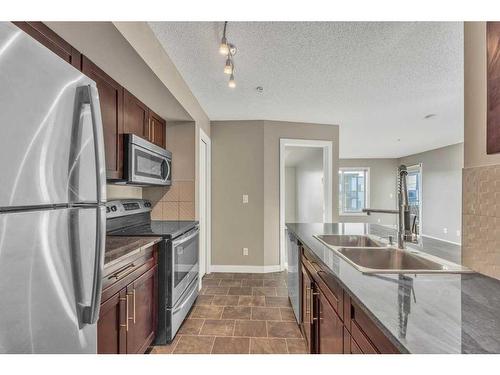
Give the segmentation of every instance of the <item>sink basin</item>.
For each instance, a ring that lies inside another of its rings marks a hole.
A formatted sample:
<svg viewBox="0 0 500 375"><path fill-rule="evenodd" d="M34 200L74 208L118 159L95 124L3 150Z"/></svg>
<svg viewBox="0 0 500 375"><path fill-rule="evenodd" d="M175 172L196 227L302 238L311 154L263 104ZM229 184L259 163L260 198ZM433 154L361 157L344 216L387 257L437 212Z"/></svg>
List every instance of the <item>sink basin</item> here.
<svg viewBox="0 0 500 375"><path fill-rule="evenodd" d="M368 247L383 247L384 245L374 240L367 236L363 235L317 235L315 237L327 245L338 247L359 247L363 248Z"/></svg>
<svg viewBox="0 0 500 375"><path fill-rule="evenodd" d="M361 272L366 273L460 273L471 272L471 270L456 264L430 256L426 256L414 250L402 250L390 247L376 248L366 248L344 247L346 248L334 249L334 250Z"/></svg>

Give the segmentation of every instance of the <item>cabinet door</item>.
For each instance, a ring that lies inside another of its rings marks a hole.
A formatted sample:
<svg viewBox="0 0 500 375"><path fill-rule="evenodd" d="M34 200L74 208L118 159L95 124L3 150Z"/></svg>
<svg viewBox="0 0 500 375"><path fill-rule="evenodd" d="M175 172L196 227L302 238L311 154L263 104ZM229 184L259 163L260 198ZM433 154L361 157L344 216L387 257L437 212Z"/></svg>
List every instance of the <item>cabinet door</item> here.
<svg viewBox="0 0 500 375"><path fill-rule="evenodd" d="M128 318L129 322L127 337L127 354L144 353L153 340L155 335L157 316L157 294L156 290L157 278L157 266L154 267L138 278L127 287Z"/></svg>
<svg viewBox="0 0 500 375"><path fill-rule="evenodd" d="M99 320L98 321L98 343L97 352L100 354L118 354L126 352L126 296L126 290L124 289L113 296L103 303L101 304Z"/></svg>
<svg viewBox="0 0 500 375"><path fill-rule="evenodd" d="M302 276L302 326L303 330L308 346L309 351L314 354L315 348L314 342L313 319L313 306L314 308L313 299L313 284L311 278L306 270L303 265L301 268Z"/></svg>
<svg viewBox="0 0 500 375"><path fill-rule="evenodd" d="M96 82L100 100L101 113L102 119L105 151L106 171L108 179L119 179L123 177L123 88L115 81L87 58L83 55L82 62L82 72Z"/></svg>
<svg viewBox="0 0 500 375"><path fill-rule="evenodd" d="M149 134L149 111L147 106L145 105L128 91L124 89L124 133L129 133L134 134L140 137L147 139Z"/></svg>
<svg viewBox="0 0 500 375"><path fill-rule="evenodd" d="M43 23L30 21L31 22L12 22L18 27L53 52L72 65L79 70L81 69L81 54L68 43Z"/></svg>
<svg viewBox="0 0 500 375"><path fill-rule="evenodd" d="M163 148L166 148L166 139L165 135L166 131L166 122L159 116L150 110L149 113L149 128L148 139L153 143Z"/></svg>
<svg viewBox="0 0 500 375"><path fill-rule="evenodd" d="M320 289L318 296L319 317L318 324L318 352L322 354L340 354L344 352L343 343L343 323Z"/></svg>

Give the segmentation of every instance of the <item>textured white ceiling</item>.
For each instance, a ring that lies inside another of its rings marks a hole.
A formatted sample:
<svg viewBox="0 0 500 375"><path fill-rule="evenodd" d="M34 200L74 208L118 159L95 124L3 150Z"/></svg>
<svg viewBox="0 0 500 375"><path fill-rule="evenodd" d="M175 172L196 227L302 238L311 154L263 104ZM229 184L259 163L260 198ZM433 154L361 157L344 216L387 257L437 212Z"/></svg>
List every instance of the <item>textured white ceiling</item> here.
<svg viewBox="0 0 500 375"><path fill-rule="evenodd" d="M340 125L340 157L347 158L399 157L463 141L463 24L456 22L399 22L389 23L365 22L228 22L227 39L238 47L235 63L236 90L227 87L227 76L223 73L224 57L217 53L223 22L155 22L150 24L153 30L211 120L234 120L261 119L336 124ZM264 93L258 93L255 89L258 85L264 87ZM425 121L424 116L432 113L437 115Z"/></svg>

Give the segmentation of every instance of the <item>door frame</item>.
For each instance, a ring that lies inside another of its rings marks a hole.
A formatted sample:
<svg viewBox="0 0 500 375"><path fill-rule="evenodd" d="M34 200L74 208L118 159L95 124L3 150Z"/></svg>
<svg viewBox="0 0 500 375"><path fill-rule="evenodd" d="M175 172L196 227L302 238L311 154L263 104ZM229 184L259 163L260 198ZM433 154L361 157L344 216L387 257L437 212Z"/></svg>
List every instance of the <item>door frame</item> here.
<svg viewBox="0 0 500 375"><path fill-rule="evenodd" d="M286 253L285 222L285 153L286 147L311 147L323 149L323 174L324 198L323 202L324 206L323 217L323 222L331 222L333 215L333 169L333 141L282 138L280 137L279 160L279 202L280 220L279 228L280 270L287 270Z"/></svg>
<svg viewBox="0 0 500 375"><path fill-rule="evenodd" d="M200 223L201 225L201 219L202 211L201 213L202 202L205 201L206 209L206 216L205 220L206 224L206 228L202 228L200 224L200 251L199 255L200 263L199 265L200 269L200 286L201 284L201 277L206 273L211 273L211 139L200 127L199 132L199 163L200 179L198 195L200 209L199 214ZM202 143L206 144L206 170L205 168L206 177L205 192L202 191L201 180L201 166L203 161L202 148ZM201 242L202 237L201 232L201 231L206 230L205 237L205 247Z"/></svg>

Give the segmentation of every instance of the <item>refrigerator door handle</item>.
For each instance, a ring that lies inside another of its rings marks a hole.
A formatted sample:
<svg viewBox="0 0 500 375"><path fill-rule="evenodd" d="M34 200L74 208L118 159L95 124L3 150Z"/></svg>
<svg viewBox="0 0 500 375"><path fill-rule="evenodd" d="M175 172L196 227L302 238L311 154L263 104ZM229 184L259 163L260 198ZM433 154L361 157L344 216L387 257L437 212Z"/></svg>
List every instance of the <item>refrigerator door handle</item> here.
<svg viewBox="0 0 500 375"><path fill-rule="evenodd" d="M104 264L105 241L106 235L106 229L105 206L97 207L96 249L97 249L95 258L93 279L92 286L92 293L90 302L90 306L84 307L82 319L84 324L94 324L98 321L101 298L102 282L102 272Z"/></svg>
<svg viewBox="0 0 500 375"><path fill-rule="evenodd" d="M93 135L95 154L96 180L97 202L100 203L106 202L106 198L105 194L106 190L106 177L105 162L104 147L103 130L99 99L97 89L95 86L87 85L77 88L82 91L81 97L85 104L89 104L90 106L93 130Z"/></svg>

